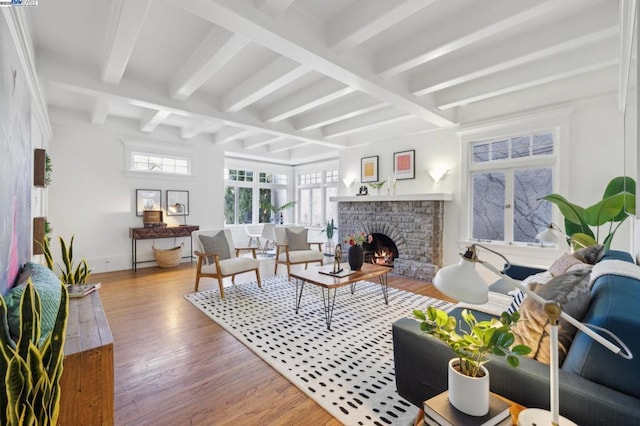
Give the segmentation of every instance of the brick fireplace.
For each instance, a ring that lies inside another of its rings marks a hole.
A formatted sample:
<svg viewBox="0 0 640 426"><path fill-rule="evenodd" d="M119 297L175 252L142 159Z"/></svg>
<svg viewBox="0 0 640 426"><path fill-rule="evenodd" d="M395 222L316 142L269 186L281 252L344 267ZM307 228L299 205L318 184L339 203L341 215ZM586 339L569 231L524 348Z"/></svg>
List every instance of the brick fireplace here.
<svg viewBox="0 0 640 426"><path fill-rule="evenodd" d="M346 235L363 231L368 234L381 234L391 239L397 248L398 257L394 259L394 273L400 275L427 281L431 281L437 269L442 266L443 249L442 245L444 220L444 202L451 199L450 194L426 194L410 196L384 196L338 197L332 200L338 201L338 228L341 242Z"/></svg>

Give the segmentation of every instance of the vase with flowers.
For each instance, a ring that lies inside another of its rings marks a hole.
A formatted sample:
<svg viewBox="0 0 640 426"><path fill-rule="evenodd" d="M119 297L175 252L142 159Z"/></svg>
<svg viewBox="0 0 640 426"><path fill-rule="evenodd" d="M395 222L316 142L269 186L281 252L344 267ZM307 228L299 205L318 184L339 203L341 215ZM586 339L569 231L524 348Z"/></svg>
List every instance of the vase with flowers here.
<svg viewBox="0 0 640 426"><path fill-rule="evenodd" d="M364 262L364 250L362 246L367 239L367 234L363 231L359 233L348 234L344 241L345 243L349 245L348 258L349 265L351 270L360 270Z"/></svg>

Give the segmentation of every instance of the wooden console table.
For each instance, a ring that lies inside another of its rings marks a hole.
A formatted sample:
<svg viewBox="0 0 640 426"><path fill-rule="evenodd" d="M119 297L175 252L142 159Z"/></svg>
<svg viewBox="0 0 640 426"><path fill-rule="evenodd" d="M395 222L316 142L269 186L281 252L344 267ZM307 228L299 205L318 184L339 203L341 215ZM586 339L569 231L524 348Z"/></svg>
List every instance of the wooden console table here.
<svg viewBox="0 0 640 426"><path fill-rule="evenodd" d="M98 290L84 297L70 299L64 353L63 372L60 379L61 391L59 425L112 425L114 421L114 383L113 338L104 311Z"/></svg>
<svg viewBox="0 0 640 426"><path fill-rule="evenodd" d="M192 264L193 262L193 247L192 232L198 230L200 226L194 225L183 225L185 226L167 227L147 227L131 228L129 233L132 240L132 268L135 272L137 269L137 264L152 262L155 260L151 260L137 261L137 240L170 238L185 237L189 237L190 241L190 249L189 256L183 256L183 258L190 258Z"/></svg>

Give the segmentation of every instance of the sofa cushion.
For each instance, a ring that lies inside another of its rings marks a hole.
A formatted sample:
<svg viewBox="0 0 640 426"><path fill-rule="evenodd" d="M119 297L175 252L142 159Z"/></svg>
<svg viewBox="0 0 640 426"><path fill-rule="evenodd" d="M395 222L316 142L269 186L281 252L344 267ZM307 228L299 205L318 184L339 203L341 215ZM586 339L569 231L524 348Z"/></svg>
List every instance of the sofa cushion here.
<svg viewBox="0 0 640 426"><path fill-rule="evenodd" d="M529 288L536 284L543 285L550 281L553 277L550 272L544 271L527 277L520 283L525 286ZM507 293L514 297L507 310L508 313L512 314L520 309L520 307L526 298L526 293L519 289L514 289Z"/></svg>
<svg viewBox="0 0 640 426"><path fill-rule="evenodd" d="M572 255L581 262L593 265L600 261L606 253L606 249L604 245L599 244L591 246L575 251Z"/></svg>
<svg viewBox="0 0 640 426"><path fill-rule="evenodd" d="M566 273L569 269L575 265L578 265L585 262L583 262L570 254L563 254L557 259L552 263L548 270L554 277L562 275Z"/></svg>
<svg viewBox="0 0 640 426"><path fill-rule="evenodd" d="M590 299L589 284L589 271L575 271L554 278L544 285L537 284L532 287L533 291L548 301L557 301L566 313L578 320L582 318L588 307ZM551 327L548 323L548 318L544 311L544 307L539 303L531 298L526 298L519 310L522 319L513 329L517 344L527 344L532 350L529 356L541 362L550 364L550 335ZM559 349L559 362L562 363L577 329L564 320L560 318L558 331Z"/></svg>
<svg viewBox="0 0 640 426"><path fill-rule="evenodd" d="M603 275L594 282L591 291L592 299L588 310L581 321L586 324L591 324L605 329L615 334L630 350L634 359L628 360L613 353L582 332L578 332L562 366L562 370L579 375L591 381L640 399L640 384L637 373L640 369L640 340L637 335L640 328L640 316L637 312L640 305L640 280L616 275ZM622 260L633 261L628 253L611 251L603 259ZM608 340L616 343L604 333L598 332Z"/></svg>
<svg viewBox="0 0 640 426"><path fill-rule="evenodd" d="M297 232L291 229L287 228L285 230L288 244L288 248L290 251L305 250L309 250L310 246L308 242L308 230L305 228Z"/></svg>
<svg viewBox="0 0 640 426"><path fill-rule="evenodd" d="M218 233L212 236L203 235L199 235L202 246L205 253L217 253L219 256L219 260L229 259L231 255L228 242L224 231L219 231ZM210 265L215 261L213 256L208 256L207 261Z"/></svg>
<svg viewBox="0 0 640 426"><path fill-rule="evenodd" d="M16 286L12 288L4 298L7 306L7 316L8 324L11 336L15 338L19 335L20 325L20 301L28 279L30 278L40 298L41 306L41 337L40 342L46 339L52 331L54 327L61 299L62 284L59 277L57 277L53 271L42 265L28 261L23 267Z"/></svg>

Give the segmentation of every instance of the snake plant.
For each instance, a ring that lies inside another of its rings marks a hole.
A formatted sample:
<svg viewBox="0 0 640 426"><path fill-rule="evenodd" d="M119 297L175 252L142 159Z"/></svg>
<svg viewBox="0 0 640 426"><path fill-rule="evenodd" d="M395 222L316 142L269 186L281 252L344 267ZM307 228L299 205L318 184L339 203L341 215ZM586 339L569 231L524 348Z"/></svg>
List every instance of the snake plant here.
<svg viewBox="0 0 640 426"><path fill-rule="evenodd" d="M88 266L86 259L82 259L76 268L74 270L73 248L73 244L75 236L72 237L68 245L60 235L59 239L63 264L64 268L58 265L61 273L60 278L64 283L71 284L79 284L86 283L91 271ZM55 266L49 241L45 238L42 243L38 242L42 248L46 263L48 268L55 272Z"/></svg>
<svg viewBox="0 0 640 426"><path fill-rule="evenodd" d="M63 367L63 352L67 322L68 302L67 291L61 283L61 301L54 328L50 335L40 343L41 302L37 292L29 278L21 298L20 307L20 330L16 341L11 339L7 319L7 306L0 296L0 319L2 326L0 333L0 371L4 372L4 388L0 393L0 416L0 424L12 426L23 425L56 425L59 414L60 390L59 382Z"/></svg>

